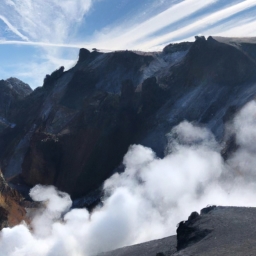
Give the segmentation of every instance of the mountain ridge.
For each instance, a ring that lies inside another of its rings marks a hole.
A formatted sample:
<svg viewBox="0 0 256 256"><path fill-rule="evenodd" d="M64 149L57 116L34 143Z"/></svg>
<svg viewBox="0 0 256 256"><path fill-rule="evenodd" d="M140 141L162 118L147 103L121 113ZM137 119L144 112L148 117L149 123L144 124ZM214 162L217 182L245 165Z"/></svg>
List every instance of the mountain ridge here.
<svg viewBox="0 0 256 256"><path fill-rule="evenodd" d="M204 125L211 130L219 141L224 138L225 130L225 123L230 109L238 110L256 95L256 76L254 71L256 66L252 58L248 57L250 49L246 52L241 48L232 46L228 43L219 42L216 37L197 37L194 43L170 44L161 52L146 54L139 54L127 51L104 53L95 51L91 52L85 49L80 50L78 62L74 67L65 72L63 67L46 76L43 87L37 88L21 102L19 108L13 109L10 120L17 126L13 128L6 128L0 137L5 141L1 148L2 153L0 157L1 167L5 176L9 180L18 180L31 187L37 183L52 184L63 190L68 192L75 198L80 197L99 187L105 179L109 177L121 163L124 155L131 144L140 144L150 147L162 158L165 154L167 140L166 136L175 125L184 120L195 121Z"/></svg>

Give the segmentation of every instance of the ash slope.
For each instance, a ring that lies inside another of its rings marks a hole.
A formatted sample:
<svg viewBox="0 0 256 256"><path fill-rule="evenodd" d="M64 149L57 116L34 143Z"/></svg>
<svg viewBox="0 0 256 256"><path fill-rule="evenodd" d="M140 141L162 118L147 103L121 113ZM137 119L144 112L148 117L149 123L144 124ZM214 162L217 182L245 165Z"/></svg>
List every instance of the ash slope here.
<svg viewBox="0 0 256 256"><path fill-rule="evenodd" d="M162 256L190 256L194 255L203 256L218 256L231 255L236 256L255 255L256 251L256 231L253 224L256 220L256 208L228 207L214 207L204 208L199 215L198 213L192 213L188 220L180 223L177 232L177 236L174 236L137 245L123 248L103 254L105 256L111 255L118 256L142 255L153 256L157 255Z"/></svg>
<svg viewBox="0 0 256 256"><path fill-rule="evenodd" d="M185 246L186 247L175 254L175 256L196 255L200 256L227 255L241 256L244 255L255 255L256 251L256 231L254 226L256 213L256 208L228 207L212 207L201 210L201 214L183 223L183 227L177 230L178 237L180 235L178 239L178 246L180 240L181 247ZM199 234L206 235L199 237L198 243L196 240Z"/></svg>
<svg viewBox="0 0 256 256"><path fill-rule="evenodd" d="M43 86L19 101L8 115L8 122L15 125L6 127L0 134L0 157L1 169L8 180L18 184L22 183L32 186L36 184L52 184L69 193L75 198L83 196L97 188L118 169L124 155L131 144L140 144L150 147L161 157L165 155L167 143L167 135L175 125L184 120L200 123L209 128L221 142L225 136L225 124L232 115L256 95L256 76L255 43L247 39L243 45L240 41L234 45L233 41L210 37L206 41L205 37L198 37L194 43L183 43L166 46L162 52L148 53L124 51L107 53L91 52L85 49L80 50L78 62L73 68L65 72L63 67L46 76ZM229 139L224 144L224 155L230 154Z"/></svg>

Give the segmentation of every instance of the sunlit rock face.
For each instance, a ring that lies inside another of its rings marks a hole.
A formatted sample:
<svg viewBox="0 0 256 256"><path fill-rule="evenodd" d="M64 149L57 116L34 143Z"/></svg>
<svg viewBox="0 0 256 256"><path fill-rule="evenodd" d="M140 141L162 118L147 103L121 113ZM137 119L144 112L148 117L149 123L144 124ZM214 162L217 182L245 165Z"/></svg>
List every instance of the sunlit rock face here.
<svg viewBox="0 0 256 256"><path fill-rule="evenodd" d="M131 144L141 144L152 148L160 158L165 155L168 140L167 135L175 125L184 120L201 123L210 129L219 141L232 139L225 137L225 124L242 106L255 97L256 91L256 83L255 44L253 40L237 43L236 39L208 38L198 37L194 43L170 44L161 52L146 53L142 52L121 51L106 53L81 49L78 62L74 67L67 71L62 67L46 77L42 88L38 88L17 103L8 120L14 126L8 125L2 129L0 136L0 153L1 167L6 179L32 186L38 183L45 184L53 184L62 190L70 193L74 198L82 196L97 188L116 171ZM226 146L227 152L235 147L235 141L231 148Z"/></svg>
<svg viewBox="0 0 256 256"><path fill-rule="evenodd" d="M21 223L24 220L26 220L26 211L24 205L24 200L20 194L15 190L9 187L5 180L4 179L1 172L0 173L0 230L5 227L11 227Z"/></svg>

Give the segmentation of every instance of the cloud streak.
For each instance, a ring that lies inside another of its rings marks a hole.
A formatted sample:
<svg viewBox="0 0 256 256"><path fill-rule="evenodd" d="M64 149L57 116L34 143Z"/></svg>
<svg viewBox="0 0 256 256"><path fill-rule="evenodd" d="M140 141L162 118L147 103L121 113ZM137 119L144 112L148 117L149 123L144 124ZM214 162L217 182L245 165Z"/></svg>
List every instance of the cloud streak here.
<svg viewBox="0 0 256 256"><path fill-rule="evenodd" d="M0 14L0 19L7 25L10 30L22 39L26 41L30 40L28 38L28 37L25 36L16 29L6 18L1 15Z"/></svg>
<svg viewBox="0 0 256 256"><path fill-rule="evenodd" d="M175 40L178 38L186 38L187 35L190 35L199 31L202 33L207 29L207 27L217 23L222 20L224 20L240 12L244 11L248 9L256 6L256 2L253 0L248 0L243 2L242 2L226 8L222 10L216 12L210 15L191 24L182 28L177 31L171 32L145 43L145 44L140 45L139 47L144 47L148 48L171 41Z"/></svg>
<svg viewBox="0 0 256 256"><path fill-rule="evenodd" d="M68 44L54 43L36 42L28 41L8 40L0 40L0 44L6 45L10 44L11 45L27 45L36 46L49 47L53 47L70 48L79 48L86 47L86 45L81 45L83 44L78 45L74 44ZM90 49L90 47L92 46L88 45Z"/></svg>
<svg viewBox="0 0 256 256"><path fill-rule="evenodd" d="M0 20L2 20L10 32L21 39L20 41L11 39L10 33L6 33L7 38L1 39L0 44L5 45L27 45L41 49L41 53L36 58L48 68L41 66L41 70L48 70L48 73L62 65L61 61L66 58L66 62L71 63L70 59L76 60L77 54L70 54L71 50L84 47L90 49L94 48L105 49L102 51L131 49L132 50L148 50L152 51L159 50L165 45L169 43L187 40L192 41L195 34L230 36L256 36L255 28L255 18L252 11L256 6L255 0L234 0L224 3L220 0L208 0L160 1L167 8L159 13L154 12L155 4L145 5L145 13L150 14L139 17L138 13L131 13L129 17L121 18L116 22L111 25L106 22L105 27L98 30L92 30L88 35L86 31L86 20L90 11L95 3L101 4L100 0L66 0L60 1L54 0L36 1L26 0L22 1L16 0L3 0L0 5ZM21 64L22 74L28 73L31 81L33 74L29 73L30 65L24 73L24 63ZM98 19L92 15L89 18L92 24ZM31 86L35 87L42 84L37 82ZM107 22L108 10L104 14ZM44 76L40 75L41 82Z"/></svg>
<svg viewBox="0 0 256 256"><path fill-rule="evenodd" d="M75 1L68 0L58 1L54 0L36 1L25 0L21 1L15 0L4 0L0 7L1 17L10 28L13 31L27 41L36 41L56 43L62 43L67 41L70 34L76 27L90 8L92 3L91 0L73 0ZM11 27L9 20L11 19L12 23ZM21 31L18 34L17 31Z"/></svg>
<svg viewBox="0 0 256 256"><path fill-rule="evenodd" d="M32 4L27 0L20 4L16 1L12 0L5 0L5 7L2 12L6 11L12 14L10 16L14 24L10 25L4 16L0 16L12 29L15 33L28 42L10 41L1 41L0 44L23 44L47 47L52 46L56 47L77 48L84 47L91 48L95 47L105 49L152 49L165 43L180 40L184 40L190 38L193 33L203 33L208 30L208 27L226 20L226 19L256 6L255 0L246 0L239 2L231 1L229 6L222 9L220 5L218 10L204 17L199 16L190 23L190 17L215 4L222 4L217 0L186 0L176 4L139 24L130 23L128 28L126 22L110 27L107 26L93 35L86 42L76 39L76 34L72 32L79 24L85 14L90 8L92 4L91 0L84 1L78 0L72 2L69 0L62 1L61 3L47 0L43 5ZM172 25L187 18L186 24L174 31L172 27L170 32L168 26ZM217 35L223 33L223 28L220 25L215 29ZM240 30L233 24L232 33ZM161 31L160 35L154 37L154 33ZM68 43L73 40L76 43ZM41 15L39 20L37 14ZM12 10L7 9L12 7Z"/></svg>
<svg viewBox="0 0 256 256"><path fill-rule="evenodd" d="M231 1L229 6L225 7L221 10L220 6L217 11L212 12L206 16L197 15L199 16L191 22L191 18L188 16L192 16L205 8L210 8L210 6L217 3L220 4L220 1L194 1L184 1L175 5L163 12L153 17L141 24L133 26L129 28L125 27L125 24L121 24L119 27L113 28L112 27L113 33L109 27L110 34L105 34L104 30L95 37L95 44L100 48L103 40L107 48L121 47L123 49L127 48L138 49L154 49L158 46L172 42L190 39L191 41L191 36L198 34L202 34L209 29L207 28L215 24L218 25L215 30L217 35L223 32L223 24L225 24L225 20L235 15L248 10L256 6L256 2L253 0L247 0L237 3ZM178 22L177 21L188 18L185 24L181 27L175 30L172 27L170 32L166 27L174 24ZM234 21L232 30L234 33L239 32L245 37L247 33L239 31L239 28L236 28L237 25ZM149 37L151 34L162 31L160 35L153 36Z"/></svg>
<svg viewBox="0 0 256 256"><path fill-rule="evenodd" d="M82 46L75 43L69 43L75 35L76 31L86 14L90 9L92 5L92 0L61 0L63 1L53 0L37 1L25 0L21 1L17 0L3 0L0 5L0 17L8 27L10 31L21 38L21 41L17 41L9 40L6 38L0 42L0 44L19 45L29 45L38 47L41 50L39 54L37 52L37 61L33 63L22 63L15 74L11 74L30 79L34 79L35 84L30 84L33 88L41 85L44 77L48 73L50 73L57 68L68 63L72 63L75 61L68 59L63 51L63 48L71 49L72 48L81 48ZM47 72L43 74L39 70L43 70ZM34 69L30 67L37 67L38 70ZM73 58L77 58L77 53ZM70 66L66 66L66 68L70 68Z"/></svg>
<svg viewBox="0 0 256 256"><path fill-rule="evenodd" d="M133 47L137 40L139 40L153 33L166 27L167 26L184 18L191 14L216 2L218 0L188 0L177 4L160 13L153 17L138 25L137 24L130 28L125 32L118 36L115 36L116 31L112 32L110 36L113 36L113 40L105 42L107 48L114 44L118 44L122 47ZM126 31L122 27L121 31Z"/></svg>
<svg viewBox="0 0 256 256"><path fill-rule="evenodd" d="M226 27L223 27L223 31L218 33L215 34L218 34L220 36L232 37L236 36L237 37L254 37L256 36L255 32L256 20L254 21L249 20L245 22L243 23L245 24L239 24L235 27L230 26Z"/></svg>

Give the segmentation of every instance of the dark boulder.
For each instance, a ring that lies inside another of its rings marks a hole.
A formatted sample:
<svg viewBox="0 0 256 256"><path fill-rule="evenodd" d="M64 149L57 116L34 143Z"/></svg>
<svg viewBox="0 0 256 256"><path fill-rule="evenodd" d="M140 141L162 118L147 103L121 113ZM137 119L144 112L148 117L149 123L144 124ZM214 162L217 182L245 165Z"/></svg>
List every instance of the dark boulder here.
<svg viewBox="0 0 256 256"><path fill-rule="evenodd" d="M197 222L200 218L200 216L197 212L193 212L189 217L187 221L181 222L179 224L177 230L177 250L181 250L193 244L198 242L208 235L211 231L210 229L201 229L196 226Z"/></svg>

